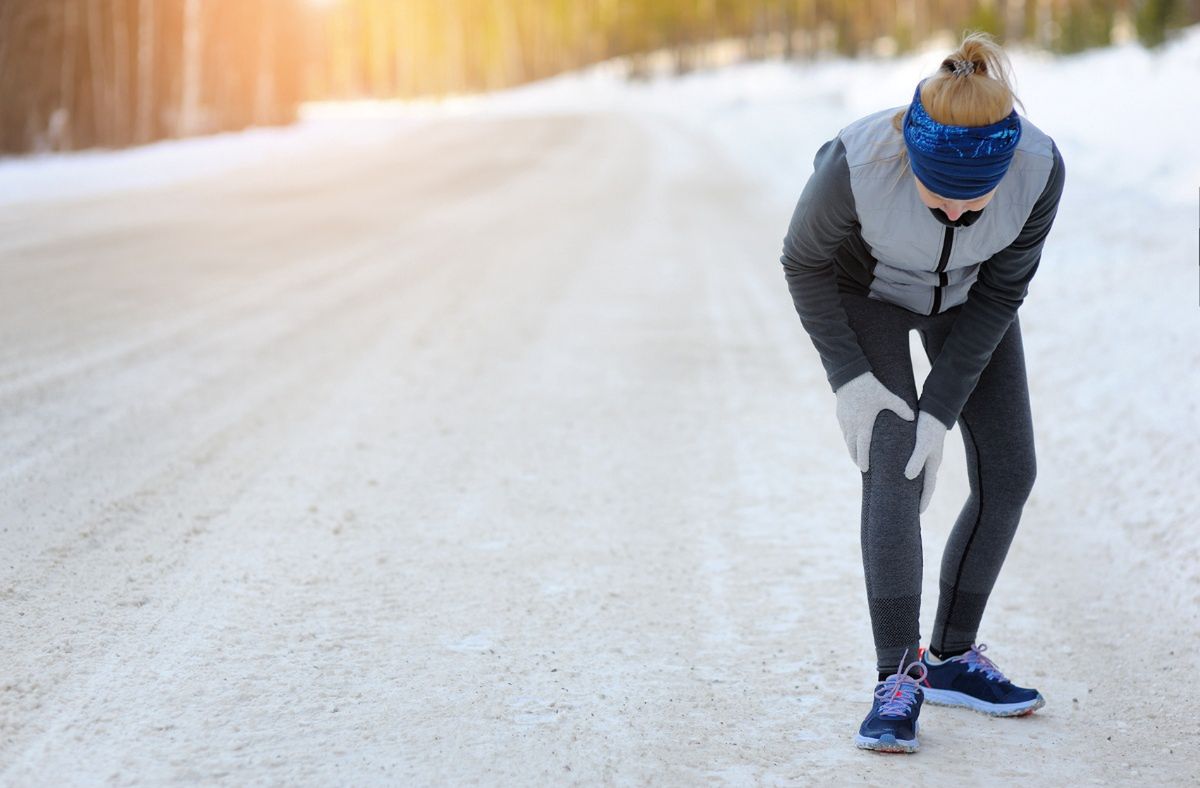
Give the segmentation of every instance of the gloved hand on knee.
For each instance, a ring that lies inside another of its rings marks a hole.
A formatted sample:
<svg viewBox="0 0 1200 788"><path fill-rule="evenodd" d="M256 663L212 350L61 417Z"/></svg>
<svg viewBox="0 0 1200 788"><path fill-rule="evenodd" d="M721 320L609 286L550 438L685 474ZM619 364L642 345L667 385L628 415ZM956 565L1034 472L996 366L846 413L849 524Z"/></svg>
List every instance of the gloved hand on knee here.
<svg viewBox="0 0 1200 788"><path fill-rule="evenodd" d="M940 420L923 411L918 416L914 451L905 469L905 477L911 480L916 478L924 468L925 474L919 508L919 512L924 513L932 497L936 481L936 475L941 462L945 435L948 430Z"/></svg>
<svg viewBox="0 0 1200 788"><path fill-rule="evenodd" d="M903 399L892 392L878 380L872 372L866 372L842 385L836 390L838 419L852 459L865 474L869 469L871 436L877 415L884 410L891 410L906 421L912 421L915 417L912 409Z"/></svg>

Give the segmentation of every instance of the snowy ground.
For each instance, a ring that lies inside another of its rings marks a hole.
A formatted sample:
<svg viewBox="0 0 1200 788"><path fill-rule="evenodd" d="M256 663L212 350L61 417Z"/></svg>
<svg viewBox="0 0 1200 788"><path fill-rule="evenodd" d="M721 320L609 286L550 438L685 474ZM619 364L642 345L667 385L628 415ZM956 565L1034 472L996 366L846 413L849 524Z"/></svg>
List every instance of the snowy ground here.
<svg viewBox="0 0 1200 788"><path fill-rule="evenodd" d="M1050 704L1030 719L1000 720L930 706L922 717L922 753L904 760L855 751L850 738L869 703L873 661L858 545L859 474L846 455L817 356L791 308L777 255L816 146L859 114L905 101L938 52L886 63L761 64L628 87L603 68L492 97L362 113L317 107L298 129L164 144L137 151L0 163L0 449L0 784L747 784L874 783L1195 784L1198 778L1200 515L1200 363L1196 233L1200 105L1185 102L1200 64L1200 34L1157 56L1128 48L1057 60L1025 54L1015 59L1028 115L1060 142L1070 175L1059 222L1022 314L1038 439L1039 479L980 634L1007 673L1042 690ZM926 522L927 635L941 547L967 485L956 429Z"/></svg>

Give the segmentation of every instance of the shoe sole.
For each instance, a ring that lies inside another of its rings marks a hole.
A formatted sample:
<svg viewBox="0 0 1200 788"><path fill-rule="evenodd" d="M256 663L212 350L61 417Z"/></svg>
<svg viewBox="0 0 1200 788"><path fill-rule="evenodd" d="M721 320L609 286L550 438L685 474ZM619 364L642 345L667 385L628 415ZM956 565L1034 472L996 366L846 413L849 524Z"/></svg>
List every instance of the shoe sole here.
<svg viewBox="0 0 1200 788"><path fill-rule="evenodd" d="M861 749L883 752L908 753L918 752L919 746L917 739L908 740L898 739L888 733L876 740L856 733L855 740L856 746Z"/></svg>
<svg viewBox="0 0 1200 788"><path fill-rule="evenodd" d="M923 691L925 700L933 705L963 707L981 713L996 717L1007 717L1026 716L1043 707L1047 701L1039 694L1032 700L1017 704L997 704L978 699L964 693L948 690L943 690L924 687Z"/></svg>
<svg viewBox="0 0 1200 788"><path fill-rule="evenodd" d="M866 737L861 734L856 734L855 743L858 748L882 752L907 753L916 753L920 747L916 736L918 732L918 725L914 722L914 738L910 740L898 739L893 734L885 734L878 738Z"/></svg>

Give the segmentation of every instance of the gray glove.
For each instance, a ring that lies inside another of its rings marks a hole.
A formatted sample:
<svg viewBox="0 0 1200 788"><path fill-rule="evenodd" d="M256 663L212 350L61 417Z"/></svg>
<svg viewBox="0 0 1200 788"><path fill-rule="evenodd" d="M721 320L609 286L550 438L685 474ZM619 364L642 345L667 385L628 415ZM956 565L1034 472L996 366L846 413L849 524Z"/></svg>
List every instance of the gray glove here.
<svg viewBox="0 0 1200 788"><path fill-rule="evenodd" d="M852 459L865 474L869 469L870 443L876 416L883 410L890 410L906 421L911 421L916 417L909 405L880 382L872 372L866 372L844 384L836 390L838 419Z"/></svg>
<svg viewBox="0 0 1200 788"><path fill-rule="evenodd" d="M923 410L918 416L914 451L907 464L905 471L906 479L915 479L924 469L925 475L919 508L919 512L925 512L932 497L936 480L936 475L941 463L945 435L948 431L943 423Z"/></svg>

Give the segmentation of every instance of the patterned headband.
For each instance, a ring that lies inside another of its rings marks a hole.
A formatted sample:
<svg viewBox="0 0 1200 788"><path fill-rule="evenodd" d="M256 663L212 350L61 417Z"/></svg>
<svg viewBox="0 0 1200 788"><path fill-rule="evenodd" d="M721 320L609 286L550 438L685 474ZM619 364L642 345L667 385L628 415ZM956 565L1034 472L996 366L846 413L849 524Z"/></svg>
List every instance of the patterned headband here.
<svg viewBox="0 0 1200 788"><path fill-rule="evenodd" d="M931 192L952 199L972 199L986 194L996 187L1007 171L1021 137L1021 123L1015 109L998 123L982 126L958 126L941 124L928 115L921 101L919 83L903 122L903 132L914 174Z"/></svg>

